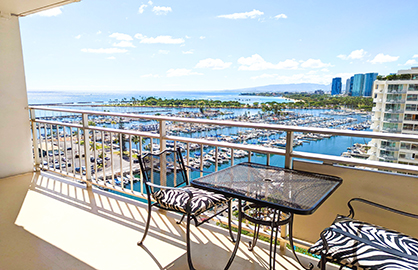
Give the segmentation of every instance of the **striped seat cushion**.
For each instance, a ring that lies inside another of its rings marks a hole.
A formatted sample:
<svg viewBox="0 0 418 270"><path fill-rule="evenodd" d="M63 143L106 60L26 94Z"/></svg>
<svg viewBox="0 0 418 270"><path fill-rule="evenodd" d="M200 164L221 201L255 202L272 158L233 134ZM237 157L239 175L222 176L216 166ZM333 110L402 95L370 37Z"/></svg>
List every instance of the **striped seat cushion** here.
<svg viewBox="0 0 418 270"><path fill-rule="evenodd" d="M416 239L401 233L368 223L363 222L346 217L338 216L332 225L326 231L324 235L329 247L327 258L341 263L346 265L359 266L365 269L381 270L398 269L418 269L418 239ZM320 238L308 251L319 256L323 246L322 240Z"/></svg>
<svg viewBox="0 0 418 270"><path fill-rule="evenodd" d="M154 198L162 207L180 212L187 213L185 207L190 196L182 190L186 189L192 192L193 196L191 202L191 215L197 216L207 210L215 206L216 205L224 203L229 200L223 195L192 187L188 186L178 189L167 189L169 190L161 189L152 194Z"/></svg>

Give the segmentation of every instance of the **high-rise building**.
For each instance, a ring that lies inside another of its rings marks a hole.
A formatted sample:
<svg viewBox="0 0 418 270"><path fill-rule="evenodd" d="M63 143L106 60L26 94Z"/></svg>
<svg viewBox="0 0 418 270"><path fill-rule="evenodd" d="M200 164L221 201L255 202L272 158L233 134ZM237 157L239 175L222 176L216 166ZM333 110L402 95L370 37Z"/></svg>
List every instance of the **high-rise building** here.
<svg viewBox="0 0 418 270"><path fill-rule="evenodd" d="M373 100L374 104L372 122L373 120L372 128L374 132L400 133L409 134L418 134L418 67L407 70L401 70L395 75L390 75L392 80L375 80L373 88ZM369 151L370 159L397 163L418 165L418 142L373 139L369 144L371 147Z"/></svg>
<svg viewBox="0 0 418 270"><path fill-rule="evenodd" d="M352 92L352 96L363 96L364 86L364 74L355 74L353 78L353 85Z"/></svg>
<svg viewBox="0 0 418 270"><path fill-rule="evenodd" d="M349 95L350 91L350 85L351 81L350 83L351 79L349 77L346 81L346 85L345 92L346 95Z"/></svg>
<svg viewBox="0 0 418 270"><path fill-rule="evenodd" d="M364 85L363 90L364 88L363 95L361 96L370 97L372 94L373 82L376 80L378 73L366 73L364 79Z"/></svg>
<svg viewBox="0 0 418 270"><path fill-rule="evenodd" d="M335 77L337 78L333 78L332 83L331 95L336 95L341 94L342 82L340 77Z"/></svg>

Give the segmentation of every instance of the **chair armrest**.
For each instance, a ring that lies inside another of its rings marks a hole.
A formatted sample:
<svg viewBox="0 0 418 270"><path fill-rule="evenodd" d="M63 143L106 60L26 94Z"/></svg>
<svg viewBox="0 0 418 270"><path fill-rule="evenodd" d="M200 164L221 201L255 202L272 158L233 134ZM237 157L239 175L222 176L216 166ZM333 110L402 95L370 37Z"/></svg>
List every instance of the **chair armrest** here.
<svg viewBox="0 0 418 270"><path fill-rule="evenodd" d="M145 184L151 187L163 189L168 190L177 190L181 191L185 193L189 196L188 200L186 204L186 211L190 213L191 211L191 201L193 197L193 193L189 190L181 188L175 187L173 187L161 186L153 183L147 182Z"/></svg>
<svg viewBox="0 0 418 270"><path fill-rule="evenodd" d="M352 207L351 202L356 201L360 202L377 207L385 210L409 217L418 219L418 215L406 212L389 207L383 205L367 200L360 198L352 198L347 204L349 208L349 213L348 217L354 218L355 213L354 210L353 205Z"/></svg>

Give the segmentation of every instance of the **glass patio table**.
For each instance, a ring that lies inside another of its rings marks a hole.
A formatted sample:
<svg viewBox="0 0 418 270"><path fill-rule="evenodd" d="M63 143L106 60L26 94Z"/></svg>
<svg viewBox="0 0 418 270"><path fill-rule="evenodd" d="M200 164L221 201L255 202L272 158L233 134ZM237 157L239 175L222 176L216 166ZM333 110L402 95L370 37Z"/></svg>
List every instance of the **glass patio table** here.
<svg viewBox="0 0 418 270"><path fill-rule="evenodd" d="M255 246L261 225L271 227L270 250L270 269L275 269L275 263L277 236L280 226L288 224L289 228L289 242L296 259L305 269L313 269L312 263L308 268L302 265L294 250L293 235L293 218L295 214L304 215L312 214L342 183L342 179L334 176L312 173L253 163L245 162L196 179L191 181L192 186L223 194L228 197L238 198L238 232L235 247L225 269L229 269L236 255L241 237L242 219L247 219L255 224L254 237L249 247L250 251Z"/></svg>

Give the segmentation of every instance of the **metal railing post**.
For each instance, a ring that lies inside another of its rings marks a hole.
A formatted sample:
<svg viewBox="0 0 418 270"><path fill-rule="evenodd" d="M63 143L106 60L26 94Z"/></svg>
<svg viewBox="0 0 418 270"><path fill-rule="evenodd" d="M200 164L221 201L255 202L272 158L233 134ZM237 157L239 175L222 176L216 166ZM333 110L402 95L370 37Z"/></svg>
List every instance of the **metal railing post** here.
<svg viewBox="0 0 418 270"><path fill-rule="evenodd" d="M290 169L292 169L293 165L292 155L293 149L294 132L292 131L287 131L286 134L285 163L285 168ZM280 235L282 239L286 239L286 238L288 234L288 229L289 229L288 225L284 225L286 226L282 226L281 230ZM280 251L282 254L285 250L286 246L286 242L284 241L280 241Z"/></svg>
<svg viewBox="0 0 418 270"><path fill-rule="evenodd" d="M90 151L90 142L88 124L88 114L83 113L82 116L82 121L84 137L84 152L85 160L87 187L91 187L91 179L92 181L91 174L91 170ZM82 171L81 168L81 163L80 166L80 172ZM80 155L81 157L81 152Z"/></svg>
<svg viewBox="0 0 418 270"><path fill-rule="evenodd" d="M36 124L35 119L36 121L35 111L34 109L30 109L31 122L32 130L32 137L33 137L32 141L34 150L34 154L35 168L38 172L39 169L40 163L40 154L39 149L40 148L39 146L37 134ZM43 152L41 148L41 152ZM40 130L39 133L40 135Z"/></svg>
<svg viewBox="0 0 418 270"><path fill-rule="evenodd" d="M159 123L159 132L160 138L159 136L160 146L160 152L164 151L166 148L166 142L165 138L166 134L166 121L162 120L160 120ZM161 156L160 162L160 177L161 185L165 186L166 184L166 179L167 169L166 171L167 165L167 161L165 155L163 156L165 157Z"/></svg>
<svg viewBox="0 0 418 270"><path fill-rule="evenodd" d="M285 168L290 169L292 169L293 165L292 155L293 149L294 132L292 131L288 131L286 132L286 136L285 161Z"/></svg>

